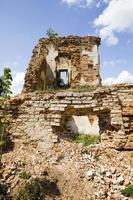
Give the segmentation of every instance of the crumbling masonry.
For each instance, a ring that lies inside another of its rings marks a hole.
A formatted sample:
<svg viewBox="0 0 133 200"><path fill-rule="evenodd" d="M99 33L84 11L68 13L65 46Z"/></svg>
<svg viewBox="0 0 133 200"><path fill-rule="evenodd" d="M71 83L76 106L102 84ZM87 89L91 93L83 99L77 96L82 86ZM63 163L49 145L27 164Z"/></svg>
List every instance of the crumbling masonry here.
<svg viewBox="0 0 133 200"><path fill-rule="evenodd" d="M67 37L50 39L41 39L38 44L33 51L33 55L30 62L25 78L25 82L23 91L26 92L38 90L46 90L50 88L65 87L72 87L72 88L81 86L100 85L100 78L99 69L100 65L99 58L98 48L100 44L100 38L94 37L84 37L71 36Z"/></svg>
<svg viewBox="0 0 133 200"><path fill-rule="evenodd" d="M41 152L53 147L53 145L63 139L68 139L70 135L75 133L86 134L101 135L101 142L107 146L118 149L133 149L133 85L123 85L108 87L100 87L101 81L99 71L100 62L99 61L98 46L100 45L100 39L95 37L82 37L71 36L67 37L50 39L41 39L33 51L33 54L25 77L25 81L23 89L23 94L10 100L10 132L15 143L26 143ZM89 86L95 86L96 87L93 91ZM76 87L77 93L75 90Z"/></svg>

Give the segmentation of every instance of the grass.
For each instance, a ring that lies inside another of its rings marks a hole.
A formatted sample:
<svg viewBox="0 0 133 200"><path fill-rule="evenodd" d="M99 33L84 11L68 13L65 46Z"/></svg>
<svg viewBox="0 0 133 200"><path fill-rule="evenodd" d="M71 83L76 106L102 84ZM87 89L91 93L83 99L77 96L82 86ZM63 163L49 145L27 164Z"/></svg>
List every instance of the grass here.
<svg viewBox="0 0 133 200"><path fill-rule="evenodd" d="M133 197L133 184L128 185L125 189L122 189L120 190L123 195L127 197Z"/></svg>
<svg viewBox="0 0 133 200"><path fill-rule="evenodd" d="M91 136L93 135L83 135L73 134L71 137L71 139L74 143L83 144L83 146L88 146L92 144L98 144L100 141L100 136L95 135Z"/></svg>
<svg viewBox="0 0 133 200"><path fill-rule="evenodd" d="M133 152L130 152L129 154L132 159L133 157Z"/></svg>
<svg viewBox="0 0 133 200"><path fill-rule="evenodd" d="M22 179L28 179L26 180L30 179L31 175L29 172L23 171L19 173L19 177Z"/></svg>
<svg viewBox="0 0 133 200"><path fill-rule="evenodd" d="M7 189L5 185L3 185L0 181L0 198L1 200L4 196L5 198L6 192L7 194Z"/></svg>
<svg viewBox="0 0 133 200"><path fill-rule="evenodd" d="M57 185L57 180L50 180L45 178L47 177L42 177L44 178L39 178L27 180L25 180L18 186L17 190L14 195L12 200L37 200L52 199L56 199L56 196L60 196L60 192ZM46 197L48 198L45 198Z"/></svg>
<svg viewBox="0 0 133 200"><path fill-rule="evenodd" d="M27 182L23 184L17 193L17 194L14 198L14 200L40 200L42 199L42 195L39 183L35 181L31 181L33 182Z"/></svg>
<svg viewBox="0 0 133 200"><path fill-rule="evenodd" d="M0 147L2 147L6 146L6 142L3 140L1 140L0 143Z"/></svg>

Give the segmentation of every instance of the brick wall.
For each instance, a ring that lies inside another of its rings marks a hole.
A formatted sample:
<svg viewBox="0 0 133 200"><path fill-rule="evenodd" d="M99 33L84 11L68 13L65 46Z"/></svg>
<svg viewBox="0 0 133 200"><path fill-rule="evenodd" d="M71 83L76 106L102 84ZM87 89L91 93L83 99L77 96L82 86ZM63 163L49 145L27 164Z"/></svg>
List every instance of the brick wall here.
<svg viewBox="0 0 133 200"><path fill-rule="evenodd" d="M99 121L99 128L101 136L101 142L109 147L120 149L133 149L133 86L105 88L100 88L96 90L89 92L68 92L46 93L46 92L39 94L31 93L14 98L10 100L10 108L9 112L10 124L10 132L13 139L15 143L25 143L32 146L40 151L44 151L50 148L61 139L67 139L69 136L66 125L66 121L68 120L71 115L88 116L92 114L98 117ZM2 116L2 109L1 114Z"/></svg>

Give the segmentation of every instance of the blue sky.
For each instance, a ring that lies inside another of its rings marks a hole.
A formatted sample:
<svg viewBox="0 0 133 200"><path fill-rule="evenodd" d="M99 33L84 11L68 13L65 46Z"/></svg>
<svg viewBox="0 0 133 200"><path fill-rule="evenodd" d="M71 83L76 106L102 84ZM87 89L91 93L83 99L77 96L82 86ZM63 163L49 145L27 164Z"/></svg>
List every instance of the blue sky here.
<svg viewBox="0 0 133 200"><path fill-rule="evenodd" d="M133 82L133 58L132 54L133 50L133 0L22 0L0 0L0 74L5 64L11 68L14 77L13 88L14 93L18 93L22 87L24 74L30 60L33 48L41 37L46 37L46 30L50 27L62 36L67 35L94 35L102 37L102 44L100 48L101 66L101 76L105 83L117 83L126 81Z"/></svg>

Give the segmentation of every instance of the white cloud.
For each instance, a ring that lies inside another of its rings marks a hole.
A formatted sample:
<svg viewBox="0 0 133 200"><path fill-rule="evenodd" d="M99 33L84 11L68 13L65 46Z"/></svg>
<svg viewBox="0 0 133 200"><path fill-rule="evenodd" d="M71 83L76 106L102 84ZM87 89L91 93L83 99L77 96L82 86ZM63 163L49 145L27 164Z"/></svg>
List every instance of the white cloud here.
<svg viewBox="0 0 133 200"><path fill-rule="evenodd" d="M125 70L121 72L118 76L119 77L114 78L116 77L110 77L102 81L102 84L105 85L119 84L122 83L133 83L133 75L128 72L128 71Z"/></svg>
<svg viewBox="0 0 133 200"><path fill-rule="evenodd" d="M98 7L100 7L104 2L105 4L109 3L110 0L62 0L62 3L66 3L70 6L74 6L85 7L83 8L87 7L91 7L92 5Z"/></svg>
<svg viewBox="0 0 133 200"><path fill-rule="evenodd" d="M107 67L111 67L115 66L115 61L113 60L106 60L108 61L104 61L103 64L103 65Z"/></svg>
<svg viewBox="0 0 133 200"><path fill-rule="evenodd" d="M117 59L115 60L106 60L103 62L103 66L108 67L117 67L119 65L126 65L127 64L127 60L123 59Z"/></svg>
<svg viewBox="0 0 133 200"><path fill-rule="evenodd" d="M75 5L80 3L80 0L62 0L63 3L66 3L71 6L71 5Z"/></svg>
<svg viewBox="0 0 133 200"><path fill-rule="evenodd" d="M97 16L99 17L95 19L94 24L97 26L102 26L102 28L100 30L100 36L104 39L106 40L108 45L116 45L118 42L119 41L116 35L116 33L123 32L133 32L133 0L113 0L107 1L109 0L104 0L105 3L108 3L106 8L104 10L101 15Z"/></svg>
<svg viewBox="0 0 133 200"><path fill-rule="evenodd" d="M104 3L108 3L112 0L103 0Z"/></svg>
<svg viewBox="0 0 133 200"><path fill-rule="evenodd" d="M24 79L25 73L23 72L14 72L13 75L13 80L11 90L13 92L13 96L14 95L20 94L24 83Z"/></svg>
<svg viewBox="0 0 133 200"><path fill-rule="evenodd" d="M95 1L96 0L62 0L63 3L66 3L70 6L75 6L84 7L88 7L92 6Z"/></svg>

